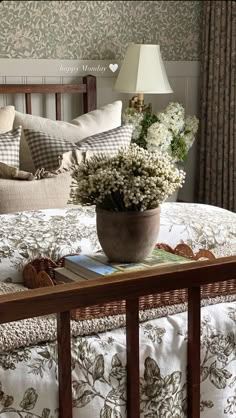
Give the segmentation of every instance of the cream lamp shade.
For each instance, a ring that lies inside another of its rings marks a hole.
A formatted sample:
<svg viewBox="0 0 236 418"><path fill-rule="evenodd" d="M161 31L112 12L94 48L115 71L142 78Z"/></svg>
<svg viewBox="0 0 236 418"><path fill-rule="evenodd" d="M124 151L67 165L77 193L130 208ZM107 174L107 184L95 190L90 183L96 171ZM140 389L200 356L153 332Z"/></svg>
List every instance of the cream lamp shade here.
<svg viewBox="0 0 236 418"><path fill-rule="evenodd" d="M125 93L152 94L156 93L157 94L174 93L169 83L166 73L164 64L162 59L159 45L147 44L130 44L128 48L115 84L114 90Z"/></svg>

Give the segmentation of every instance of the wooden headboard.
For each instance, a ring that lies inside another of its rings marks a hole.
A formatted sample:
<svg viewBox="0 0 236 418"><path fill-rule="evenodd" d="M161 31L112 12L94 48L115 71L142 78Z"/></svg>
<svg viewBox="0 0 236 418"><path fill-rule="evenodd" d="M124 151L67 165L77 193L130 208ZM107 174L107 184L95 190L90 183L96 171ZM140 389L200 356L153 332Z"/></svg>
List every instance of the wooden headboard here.
<svg viewBox="0 0 236 418"><path fill-rule="evenodd" d="M33 93L37 93L42 94L51 93L55 94L55 98L56 120L61 120L62 116L61 105L61 93L83 93L83 113L86 113L96 109L96 76L88 75L82 78L83 83L73 84L8 84L4 84L0 85L0 94L18 94L20 93L25 94L26 114L32 114L31 95Z"/></svg>

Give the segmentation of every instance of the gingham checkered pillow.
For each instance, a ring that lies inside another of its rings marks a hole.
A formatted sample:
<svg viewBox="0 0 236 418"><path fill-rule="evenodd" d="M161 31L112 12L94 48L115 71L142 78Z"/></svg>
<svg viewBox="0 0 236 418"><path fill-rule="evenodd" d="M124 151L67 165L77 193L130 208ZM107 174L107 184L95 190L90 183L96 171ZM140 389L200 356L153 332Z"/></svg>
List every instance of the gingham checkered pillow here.
<svg viewBox="0 0 236 418"><path fill-rule="evenodd" d="M133 129L133 125L126 125L98 134L88 137L81 141L74 143L63 139L57 138L42 132L32 131L34 130L24 129L25 137L30 149L35 168L44 168L47 170L55 170L59 165L59 156L74 149L78 149L82 151L90 150L99 153L105 153L111 155L115 155L118 151L121 148L129 146L131 139Z"/></svg>
<svg viewBox="0 0 236 418"><path fill-rule="evenodd" d="M19 168L19 158L20 144L21 132L22 128L20 125L19 127L8 132L1 134L0 135L0 162L2 162L10 166L14 167Z"/></svg>
<svg viewBox="0 0 236 418"><path fill-rule="evenodd" d="M119 149L127 147L130 145L133 129L133 125L128 124L117 128L101 133L88 137L81 141L76 143L77 147L82 151L90 150L99 153L103 153L108 154L111 156L115 155L119 150Z"/></svg>
<svg viewBox="0 0 236 418"><path fill-rule="evenodd" d="M49 171L57 169L59 166L59 156L67 152L77 148L75 144L71 142L64 139L54 137L48 134L43 132L39 132L32 130L28 129L24 129L25 138L30 149L35 168L44 168Z"/></svg>

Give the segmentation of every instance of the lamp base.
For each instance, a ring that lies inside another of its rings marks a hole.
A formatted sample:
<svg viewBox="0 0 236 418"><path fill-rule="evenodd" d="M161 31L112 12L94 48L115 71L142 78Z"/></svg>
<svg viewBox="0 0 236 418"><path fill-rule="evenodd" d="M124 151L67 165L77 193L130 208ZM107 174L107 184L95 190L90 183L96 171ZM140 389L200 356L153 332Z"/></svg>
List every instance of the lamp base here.
<svg viewBox="0 0 236 418"><path fill-rule="evenodd" d="M144 102L144 95L142 94L138 94L137 96L133 96L129 101L129 107L132 108L136 109L139 112L147 112L152 113L152 106L150 102L149 105L146 105Z"/></svg>

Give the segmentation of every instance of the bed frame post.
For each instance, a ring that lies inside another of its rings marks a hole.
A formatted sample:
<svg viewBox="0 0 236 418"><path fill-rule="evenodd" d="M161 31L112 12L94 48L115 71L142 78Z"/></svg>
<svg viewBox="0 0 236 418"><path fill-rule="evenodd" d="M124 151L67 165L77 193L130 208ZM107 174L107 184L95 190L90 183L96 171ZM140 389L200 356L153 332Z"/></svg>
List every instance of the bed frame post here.
<svg viewBox="0 0 236 418"><path fill-rule="evenodd" d="M200 418L200 371L201 367L200 350L200 338L201 316L201 309L200 305L201 297L201 290L200 286L199 286L188 289L188 372L187 376L188 404L188 418Z"/></svg>
<svg viewBox="0 0 236 418"><path fill-rule="evenodd" d="M59 418L72 418L72 389L71 366L71 346L70 323L70 311L66 311L57 314L57 330L58 352L58 370L59 392Z"/></svg>
<svg viewBox="0 0 236 418"><path fill-rule="evenodd" d="M83 82L86 86L86 93L83 94L83 113L87 113L97 108L96 86L96 77L91 75L86 75L88 76L83 77Z"/></svg>
<svg viewBox="0 0 236 418"><path fill-rule="evenodd" d="M127 358L127 418L139 418L140 414L140 392L139 377L140 373L139 368L139 298L126 300L126 336Z"/></svg>

